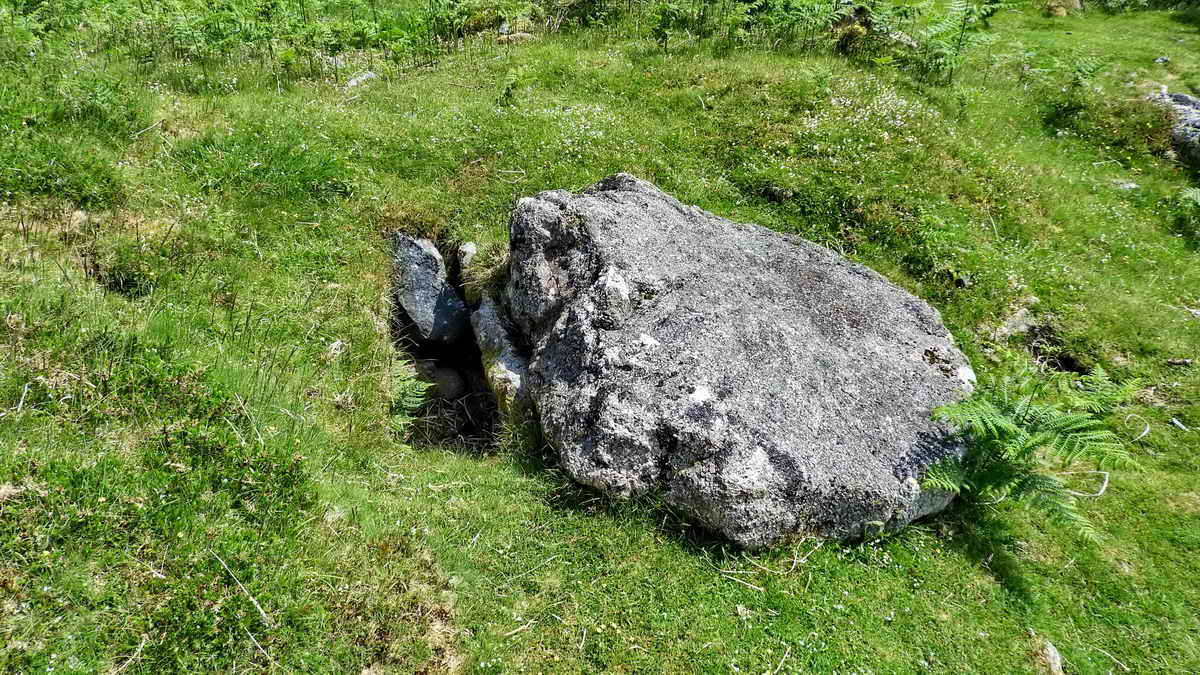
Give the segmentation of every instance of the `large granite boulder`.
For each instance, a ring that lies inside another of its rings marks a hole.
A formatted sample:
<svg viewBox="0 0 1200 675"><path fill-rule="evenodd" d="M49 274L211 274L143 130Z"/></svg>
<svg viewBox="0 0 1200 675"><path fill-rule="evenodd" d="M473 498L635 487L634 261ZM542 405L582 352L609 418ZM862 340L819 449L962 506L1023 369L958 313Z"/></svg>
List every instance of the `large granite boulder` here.
<svg viewBox="0 0 1200 675"><path fill-rule="evenodd" d="M531 354L526 383L547 440L558 450L563 468L576 480L619 496L655 492L709 528L751 549L766 546L794 533L850 538L893 529L948 505L950 495L922 490L919 479L930 465L964 451L948 429L930 420L932 408L961 399L971 388L975 376L933 308L872 271L817 245L752 225L734 223L680 202L645 181L618 173L577 194L554 190L520 201L510 219L511 263L507 291L508 313Z"/></svg>
<svg viewBox="0 0 1200 675"><path fill-rule="evenodd" d="M451 344L468 334L470 314L464 302L448 280L445 262L435 245L430 240L414 238L398 233L393 236L393 294L401 329L418 345L435 344Z"/></svg>

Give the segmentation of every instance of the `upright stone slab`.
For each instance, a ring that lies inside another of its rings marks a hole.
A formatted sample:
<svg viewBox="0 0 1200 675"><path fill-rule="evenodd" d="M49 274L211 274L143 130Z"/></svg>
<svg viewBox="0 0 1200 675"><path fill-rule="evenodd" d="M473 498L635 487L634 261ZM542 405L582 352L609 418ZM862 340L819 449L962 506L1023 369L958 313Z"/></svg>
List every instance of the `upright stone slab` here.
<svg viewBox="0 0 1200 675"><path fill-rule="evenodd" d="M446 268L443 258L433 243L424 239L417 239L397 233L393 239L394 250L393 265L395 303L402 313L400 319L404 327L418 344L451 344L460 339L469 328L469 313L462 299L448 281Z"/></svg>
<svg viewBox="0 0 1200 675"><path fill-rule="evenodd" d="M921 490L919 480L930 464L963 452L947 429L931 421L931 410L964 397L975 377L933 308L872 271L815 244L752 225L735 223L683 204L644 181L618 173L577 194L554 190L520 201L510 219L511 262L507 298L511 318L533 351L526 384L548 441L558 450L563 468L576 480L619 496L661 491L669 502L713 530L747 547L765 547L794 532L848 538L899 527L949 504L949 494Z"/></svg>
<svg viewBox="0 0 1200 675"><path fill-rule="evenodd" d="M489 388L495 397L498 410L505 415L523 416L529 407L529 397L526 385L528 362L513 342L510 326L495 298L489 295L484 296L478 308L470 317L477 344L480 350L484 376Z"/></svg>

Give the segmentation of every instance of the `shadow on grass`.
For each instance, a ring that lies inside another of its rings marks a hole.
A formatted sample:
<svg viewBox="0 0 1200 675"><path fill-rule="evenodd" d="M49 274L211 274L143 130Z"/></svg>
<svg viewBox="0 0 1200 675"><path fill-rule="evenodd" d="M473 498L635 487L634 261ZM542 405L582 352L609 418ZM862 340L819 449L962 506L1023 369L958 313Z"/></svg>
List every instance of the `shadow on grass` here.
<svg viewBox="0 0 1200 675"><path fill-rule="evenodd" d="M579 513L621 521L635 521L669 539L690 553L709 558L723 559L728 551L737 547L733 543L710 532L668 504L658 496L650 495L628 498L615 497L576 482L561 469L556 451L535 432L532 437L513 448L511 456L521 472L545 481L551 488L544 498L548 506L558 511Z"/></svg>
<svg viewBox="0 0 1200 675"><path fill-rule="evenodd" d="M986 507L957 502L946 511L929 520L942 534L941 538L947 548L961 555L988 572L1004 589L1021 601L1032 601L1032 585L1026 574L1018 553L1019 542L1011 523L1002 515Z"/></svg>
<svg viewBox="0 0 1200 675"><path fill-rule="evenodd" d="M1167 203L1166 208L1171 217L1169 228L1172 233L1183 239L1185 245L1191 252L1200 251L1200 200L1193 202L1185 201L1181 195L1173 201Z"/></svg>
<svg viewBox="0 0 1200 675"><path fill-rule="evenodd" d="M1194 7L1171 12L1169 15L1172 21L1191 27L1200 31L1200 7Z"/></svg>
<svg viewBox="0 0 1200 675"><path fill-rule="evenodd" d="M556 510L622 521L635 521L677 544L689 553L715 561L725 560L742 553L736 545L704 528L658 497L648 496L626 499L614 497L575 482L559 467L557 453L539 437L514 448L511 456L521 472L545 481L551 488L544 498L550 507ZM1032 587L1018 553L1018 538L1009 520L993 509L965 504L956 504L943 513L923 521L937 532L945 547L984 569L1007 591L1023 603L1032 599ZM841 544L851 548L871 543L867 540Z"/></svg>
<svg viewBox="0 0 1200 675"><path fill-rule="evenodd" d="M544 439L534 423L515 430L497 422L497 433L485 447L478 442L444 443L440 446L463 457L481 458L501 454L509 457L519 472L540 482L546 489L540 492L540 500L556 512L572 517L580 516L630 524L651 531L688 553L718 566L745 553L739 546L711 532L658 496L651 495L632 498L615 497L573 481L560 466L557 452ZM1033 586L1020 553L1020 541L1011 519L1003 512L991 507L956 502L952 507L897 533L885 535L885 540L896 539L899 546L909 548L901 538L921 532L933 534L944 549L965 559L986 572L1018 602L1033 602ZM851 552L879 545L878 538L839 543L845 551Z"/></svg>

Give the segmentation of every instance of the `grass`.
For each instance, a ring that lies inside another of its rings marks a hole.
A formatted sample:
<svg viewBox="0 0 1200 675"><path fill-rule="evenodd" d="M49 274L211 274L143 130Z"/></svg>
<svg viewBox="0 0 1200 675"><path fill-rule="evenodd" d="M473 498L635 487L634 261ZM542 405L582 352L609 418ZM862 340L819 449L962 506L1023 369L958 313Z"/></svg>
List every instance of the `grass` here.
<svg viewBox="0 0 1200 675"><path fill-rule="evenodd" d="M1159 81L1181 91L1200 87L1200 32L1171 11L1052 19L1024 10L992 18L997 40L974 50L950 86L932 86L889 64L816 52L765 51L673 37L666 52L631 21L550 36L513 48L476 37L434 59L390 59L383 46L338 51L338 66L310 68L307 54L226 58L184 50L123 51L100 26L71 21L37 39L37 59L4 61L0 102L0 257L0 670L18 672L257 670L528 671L1033 671L1038 635L1052 640L1074 672L1174 672L1200 669L1200 556L1200 369L1168 365L1170 359L1199 357L1200 266L1179 196L1195 177L1164 158L1153 112L1130 102ZM728 548L653 504L612 502L570 484L543 450L411 444L412 369L389 342L385 234L396 229L486 245L502 241L512 200L552 187L579 188L615 171L630 171L716 213L809 237L875 267L936 305L980 371L998 374L1035 356L1063 369L1103 366L1119 381L1141 380L1138 403L1110 418L1130 446L1144 473L1114 473L1106 494L1082 505L1106 540L1092 548L1007 505L951 513L886 539L851 546L805 541L753 557ZM1108 96L1079 95L1072 118L1057 117L1074 65L1087 56L1107 63L1086 82ZM1037 331L998 342L993 329L1033 295ZM369 68L381 77L349 90L344 82ZM1146 132L1115 122L1134 115Z"/></svg>

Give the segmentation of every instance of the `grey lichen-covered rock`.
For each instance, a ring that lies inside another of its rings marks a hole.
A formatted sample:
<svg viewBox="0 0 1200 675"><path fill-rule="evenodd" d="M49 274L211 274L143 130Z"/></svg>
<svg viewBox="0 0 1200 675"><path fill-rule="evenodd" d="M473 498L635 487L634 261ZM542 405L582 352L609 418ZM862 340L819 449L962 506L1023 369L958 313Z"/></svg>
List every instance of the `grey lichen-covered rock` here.
<svg viewBox="0 0 1200 675"><path fill-rule="evenodd" d="M1149 98L1171 110L1175 118L1175 125L1172 130L1172 140L1181 159L1195 167L1200 168L1200 99L1184 94L1168 94L1165 90Z"/></svg>
<svg viewBox="0 0 1200 675"><path fill-rule="evenodd" d="M921 490L919 480L929 465L963 451L946 429L930 420L932 408L961 399L970 389L975 377L933 308L868 269L819 246L751 225L734 223L678 201L638 178L619 173L578 194L554 190L520 201L510 220L509 313L532 347L528 384L546 438L559 452L563 468L578 481L621 496L660 490L668 501L708 527L747 547L765 547L792 533L853 537L894 529L947 505L949 495Z"/></svg>
<svg viewBox="0 0 1200 675"><path fill-rule="evenodd" d="M362 85L374 79L378 78L378 75L374 72L368 70L357 75L348 81L345 86L348 89L354 88Z"/></svg>
<svg viewBox="0 0 1200 675"><path fill-rule="evenodd" d="M393 238L394 247L393 270L395 303L402 313L401 322L419 343L453 343L463 336L469 325L469 315L466 305L448 281L444 260L432 242L424 239L416 239L397 233Z"/></svg>
<svg viewBox="0 0 1200 675"><path fill-rule="evenodd" d="M473 242L465 242L458 248L458 264L461 277L466 280L471 278L471 271L479 252L478 245ZM467 282L462 285L462 293L465 300L471 307L477 307L482 300L482 290L479 284Z"/></svg>
<svg viewBox="0 0 1200 675"><path fill-rule="evenodd" d="M537 40L537 36L533 34L525 32L515 32L517 33L502 34L497 37L497 43L502 44L519 44Z"/></svg>
<svg viewBox="0 0 1200 675"><path fill-rule="evenodd" d="M514 343L512 329L495 299L489 295L482 299L479 308L471 315L471 322L481 354L484 374L489 388L494 395L500 412L507 415L520 415L529 411L530 405L529 394L526 384L528 380L527 361Z"/></svg>
<svg viewBox="0 0 1200 675"><path fill-rule="evenodd" d="M461 270L466 270L471 266L478 252L478 247L476 243L472 242L465 242L458 248L459 265Z"/></svg>

